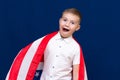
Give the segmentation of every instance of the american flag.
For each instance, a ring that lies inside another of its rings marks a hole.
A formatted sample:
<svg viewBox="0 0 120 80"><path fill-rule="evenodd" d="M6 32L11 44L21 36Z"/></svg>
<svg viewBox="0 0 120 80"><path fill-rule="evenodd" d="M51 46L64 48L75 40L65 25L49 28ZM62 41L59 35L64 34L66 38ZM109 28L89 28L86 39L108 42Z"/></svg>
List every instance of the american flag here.
<svg viewBox="0 0 120 80"><path fill-rule="evenodd" d="M53 32L53 33L46 35L46 36L35 41L24 48L22 49L21 50L18 54L14 60L12 65L7 75L6 80L40 80L41 72L42 74L43 63L43 59L44 51L46 47L48 42L53 36L57 34L57 32ZM79 79L77 80L87 80L87 76L86 69L83 56L82 51L81 49L80 52L81 50L80 54L81 53L80 58L80 62L79 75Z"/></svg>

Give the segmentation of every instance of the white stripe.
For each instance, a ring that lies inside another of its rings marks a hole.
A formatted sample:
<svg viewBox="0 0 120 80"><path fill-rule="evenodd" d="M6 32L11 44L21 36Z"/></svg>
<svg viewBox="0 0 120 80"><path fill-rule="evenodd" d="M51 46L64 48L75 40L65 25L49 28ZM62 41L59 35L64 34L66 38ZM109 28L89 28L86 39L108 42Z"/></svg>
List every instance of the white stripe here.
<svg viewBox="0 0 120 80"><path fill-rule="evenodd" d="M5 80L8 80L9 76L10 70L9 71Z"/></svg>
<svg viewBox="0 0 120 80"><path fill-rule="evenodd" d="M39 39L32 43L32 44L25 56L21 65L18 75L17 80L25 80L26 76L30 66L32 60L35 54L40 43L43 38L41 38Z"/></svg>
<svg viewBox="0 0 120 80"><path fill-rule="evenodd" d="M87 75L86 66L84 66L85 69L84 80L88 80Z"/></svg>
<svg viewBox="0 0 120 80"><path fill-rule="evenodd" d="M37 70L42 70L43 68L44 63L42 62L40 62L38 66Z"/></svg>

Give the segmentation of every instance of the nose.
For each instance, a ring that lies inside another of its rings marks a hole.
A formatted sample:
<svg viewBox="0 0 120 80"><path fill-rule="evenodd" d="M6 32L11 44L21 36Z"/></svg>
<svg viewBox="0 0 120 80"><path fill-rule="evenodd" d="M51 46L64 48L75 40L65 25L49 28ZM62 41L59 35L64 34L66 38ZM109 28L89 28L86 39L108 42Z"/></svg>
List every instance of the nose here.
<svg viewBox="0 0 120 80"><path fill-rule="evenodd" d="M68 22L67 21L65 25L68 27L70 23Z"/></svg>

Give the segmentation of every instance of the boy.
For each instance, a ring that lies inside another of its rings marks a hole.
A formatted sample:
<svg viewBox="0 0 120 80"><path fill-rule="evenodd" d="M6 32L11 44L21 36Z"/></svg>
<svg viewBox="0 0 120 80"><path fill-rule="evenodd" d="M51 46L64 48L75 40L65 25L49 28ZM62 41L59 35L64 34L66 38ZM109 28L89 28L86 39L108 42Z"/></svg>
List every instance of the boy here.
<svg viewBox="0 0 120 80"><path fill-rule="evenodd" d="M6 80L10 80L14 78L16 80L31 80L33 79L33 75L35 72L36 67L34 66L38 66L38 62L39 61L41 61L41 57L39 56L43 56L42 53L44 53L44 59L43 70L40 80L87 80L87 78L86 71L82 54L82 50L78 43L74 40L72 36L74 32L79 30L80 29L80 25L81 17L80 13L77 9L73 8L69 8L71 9L67 9L62 13L62 17L59 20L59 31L55 33L54 34L49 40L44 40L44 39L46 36L37 40L33 43L29 45L23 50L21 50L17 58L16 59L13 64L7 76ZM22 60L19 56L20 54L21 55L24 54L22 58ZM16 65L18 67L16 71L13 69L16 69ZM39 48L40 47L45 45L45 47ZM37 62L35 62L35 59L38 60ZM45 41L48 41L48 44L47 42L45 43ZM34 69L33 71L33 67L35 67ZM30 73L30 74L27 73L31 72ZM38 54L40 55L35 55Z"/></svg>

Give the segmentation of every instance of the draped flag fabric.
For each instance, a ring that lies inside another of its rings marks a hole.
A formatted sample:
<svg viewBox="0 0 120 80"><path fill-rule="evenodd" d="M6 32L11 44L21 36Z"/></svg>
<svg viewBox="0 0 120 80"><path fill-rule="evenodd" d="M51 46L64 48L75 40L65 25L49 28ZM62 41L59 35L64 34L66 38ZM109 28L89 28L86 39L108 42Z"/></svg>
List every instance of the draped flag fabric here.
<svg viewBox="0 0 120 80"><path fill-rule="evenodd" d="M47 45L47 44L52 37L58 33L56 32L52 32L54 33L49 34L44 37L37 40L27 46L20 51L14 60L12 65L7 75L6 80L40 80L40 74L42 73L43 63L44 51ZM79 73L78 73L79 75L78 80L87 80L87 76L86 69L83 56L82 50L80 47L80 60Z"/></svg>

